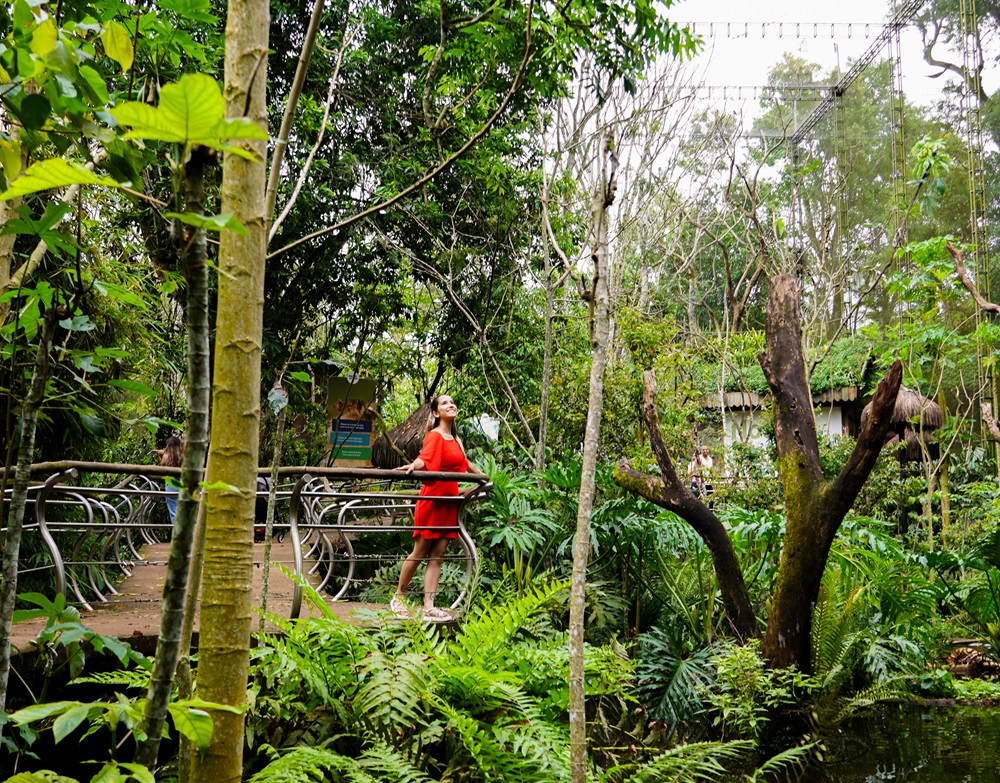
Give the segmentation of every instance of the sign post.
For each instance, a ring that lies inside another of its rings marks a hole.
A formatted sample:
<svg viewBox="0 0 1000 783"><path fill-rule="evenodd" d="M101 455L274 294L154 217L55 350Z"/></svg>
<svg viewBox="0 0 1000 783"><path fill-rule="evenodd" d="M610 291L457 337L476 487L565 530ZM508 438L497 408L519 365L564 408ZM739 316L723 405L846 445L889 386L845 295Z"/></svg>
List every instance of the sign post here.
<svg viewBox="0 0 1000 783"><path fill-rule="evenodd" d="M353 382L343 376L330 379L328 390L328 426L330 453L330 464L337 467L371 467L373 434L376 415L376 383L372 380L358 379Z"/></svg>

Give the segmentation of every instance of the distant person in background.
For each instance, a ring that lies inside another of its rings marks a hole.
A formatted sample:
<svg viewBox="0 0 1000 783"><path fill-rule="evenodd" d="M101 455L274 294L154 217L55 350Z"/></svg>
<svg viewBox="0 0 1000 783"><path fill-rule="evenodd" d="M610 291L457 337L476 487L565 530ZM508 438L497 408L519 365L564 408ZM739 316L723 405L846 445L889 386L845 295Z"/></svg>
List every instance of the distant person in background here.
<svg viewBox="0 0 1000 783"><path fill-rule="evenodd" d="M697 496L712 494L713 490L711 482L711 472L714 467L714 461L710 454L707 446L702 446L700 450L695 450L688 466L688 472L691 479L691 490Z"/></svg>
<svg viewBox="0 0 1000 783"><path fill-rule="evenodd" d="M442 560L449 540L457 538L458 503L438 500L417 500L414 516L414 549L403 564L396 593L391 600L390 607L400 617L409 618L409 612L404 601L404 595L420 563L425 561L423 618L434 623L452 619L448 613L434 604L442 567ZM419 455L413 462L395 469L410 473L417 469L436 472L466 472L470 466L461 443L455 434L454 421L457 415L457 406L449 395L439 395L431 401L432 422ZM425 482L420 492L422 496L458 496L458 481Z"/></svg>
<svg viewBox="0 0 1000 783"><path fill-rule="evenodd" d="M170 467L181 467L183 458L183 440L177 436L170 436L167 440L163 449L154 450L156 454L160 456L160 465ZM165 501L171 524L175 521L176 514L178 489L165 482L165 489L166 493Z"/></svg>
<svg viewBox="0 0 1000 783"><path fill-rule="evenodd" d="M697 496L700 488L698 475L699 459L699 450L695 448L692 453L691 459L687 467L687 472L690 482L690 486L691 492Z"/></svg>

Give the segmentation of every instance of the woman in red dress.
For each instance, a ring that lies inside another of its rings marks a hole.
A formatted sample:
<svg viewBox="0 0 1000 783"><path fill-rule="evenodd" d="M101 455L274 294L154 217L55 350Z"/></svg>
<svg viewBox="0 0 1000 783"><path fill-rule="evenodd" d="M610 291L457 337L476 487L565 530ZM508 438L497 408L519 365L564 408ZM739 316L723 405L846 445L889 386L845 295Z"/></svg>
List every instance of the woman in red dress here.
<svg viewBox="0 0 1000 783"><path fill-rule="evenodd" d="M399 616L410 617L403 596L420 563L425 561L423 616L425 620L434 621L450 620L450 614L433 605L440 577L443 557L449 540L457 538L458 502L417 500L414 516L414 549L403 564L396 593L389 605ZM461 444L454 433L453 424L457 414L457 406L449 395L440 395L431 400L432 422L419 456L411 463L398 469L410 474L415 470L449 472L465 472L470 468ZM458 496L458 481L424 481L420 496Z"/></svg>

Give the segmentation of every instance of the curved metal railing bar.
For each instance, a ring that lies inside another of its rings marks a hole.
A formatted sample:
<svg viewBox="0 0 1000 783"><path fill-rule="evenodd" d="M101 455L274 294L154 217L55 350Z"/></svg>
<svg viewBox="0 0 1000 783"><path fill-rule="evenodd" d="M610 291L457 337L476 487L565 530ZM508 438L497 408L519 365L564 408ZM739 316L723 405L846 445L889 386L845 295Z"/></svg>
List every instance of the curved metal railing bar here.
<svg viewBox="0 0 1000 783"><path fill-rule="evenodd" d="M45 481L37 496L35 506L35 514L40 536L47 547L55 568L57 593L66 594L66 576L61 554L55 541L48 529L45 510L45 505L48 495L54 486L69 478L76 479L79 474L75 468L70 468L53 475Z"/></svg>
<svg viewBox="0 0 1000 783"><path fill-rule="evenodd" d="M294 572L298 578L294 583L292 605L290 613L290 618L298 618L300 614L302 596L301 579L303 567L302 545L300 538L298 519L299 508L301 504L302 489L312 480L310 474L303 474L295 484L291 492L289 508L289 521L290 533L294 562Z"/></svg>

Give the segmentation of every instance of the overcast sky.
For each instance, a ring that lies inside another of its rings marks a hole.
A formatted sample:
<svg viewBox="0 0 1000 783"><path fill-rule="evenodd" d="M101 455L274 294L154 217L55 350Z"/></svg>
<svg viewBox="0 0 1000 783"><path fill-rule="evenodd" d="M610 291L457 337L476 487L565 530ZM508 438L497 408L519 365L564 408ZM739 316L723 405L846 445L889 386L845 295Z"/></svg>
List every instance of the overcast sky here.
<svg viewBox="0 0 1000 783"><path fill-rule="evenodd" d="M705 52L695 59L708 85L766 85L768 70L787 52L792 52L829 70L840 64L843 68L862 55L873 43L889 13L892 3L885 0L839 0L835 2L812 0L770 0L750 4L743 0L689 0L672 6L668 14L677 22L692 23L705 40ZM919 33L912 29L904 29L901 43L905 93L910 101L925 104L935 103L945 80L928 78L937 71L923 61ZM743 23L748 23L748 35L743 37ZM765 37L761 36L763 22L767 24ZM713 23L715 35L711 35L708 23ZM731 35L726 35L726 22Z"/></svg>

